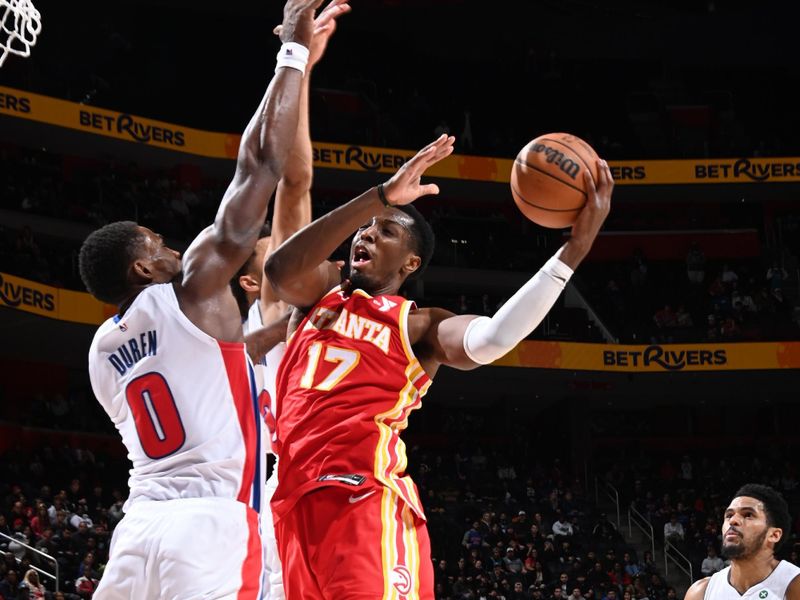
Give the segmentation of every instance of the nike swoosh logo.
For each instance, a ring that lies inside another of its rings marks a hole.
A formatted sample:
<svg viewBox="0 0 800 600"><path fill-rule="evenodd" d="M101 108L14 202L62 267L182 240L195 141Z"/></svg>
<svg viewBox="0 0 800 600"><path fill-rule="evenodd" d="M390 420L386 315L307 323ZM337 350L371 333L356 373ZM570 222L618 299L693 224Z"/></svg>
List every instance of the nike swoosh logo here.
<svg viewBox="0 0 800 600"><path fill-rule="evenodd" d="M375 490L373 490L359 496L351 495L349 498L349 503L353 504L358 502L370 496L375 493Z"/></svg>

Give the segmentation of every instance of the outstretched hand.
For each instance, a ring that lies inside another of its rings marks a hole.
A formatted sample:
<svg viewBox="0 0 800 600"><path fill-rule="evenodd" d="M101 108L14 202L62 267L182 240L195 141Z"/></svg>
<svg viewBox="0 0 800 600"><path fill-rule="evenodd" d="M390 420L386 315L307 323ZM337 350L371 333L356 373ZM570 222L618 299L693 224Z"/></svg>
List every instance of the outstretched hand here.
<svg viewBox="0 0 800 600"><path fill-rule="evenodd" d="M614 181L608 164L605 160L597 159L598 181L595 183L588 169L584 172L587 194L587 201L572 228L572 238L580 242L591 246L610 211L612 193L614 188Z"/></svg>
<svg viewBox="0 0 800 600"><path fill-rule="evenodd" d="M440 191L436 184L421 185L421 177L428 168L444 159L453 152L455 137L444 134L436 140L421 150L411 159L402 166L384 185L384 191L387 201L393 205L404 205L409 204L423 195L437 195Z"/></svg>
<svg viewBox="0 0 800 600"><path fill-rule="evenodd" d="M309 48L309 56L307 68L313 67L319 61L323 55L327 46L328 41L336 29L338 17L351 11L351 7L348 0L331 0L327 7L314 19L313 26L313 32ZM281 37L283 30L283 25L279 25L274 28L273 33Z"/></svg>
<svg viewBox="0 0 800 600"><path fill-rule="evenodd" d="M282 42L296 42L309 48L313 36L314 26L314 11L321 5L323 0L287 0L284 9L284 16L279 35Z"/></svg>

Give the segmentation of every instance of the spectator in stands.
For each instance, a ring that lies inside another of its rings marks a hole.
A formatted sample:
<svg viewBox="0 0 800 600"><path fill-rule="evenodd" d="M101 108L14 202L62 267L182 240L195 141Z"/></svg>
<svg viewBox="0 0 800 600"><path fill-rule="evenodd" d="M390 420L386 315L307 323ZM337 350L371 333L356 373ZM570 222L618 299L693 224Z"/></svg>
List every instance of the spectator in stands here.
<svg viewBox="0 0 800 600"><path fill-rule="evenodd" d="M41 536L44 527L49 525L49 517L46 506L40 500L36 505L36 512L30 522L32 531L36 537Z"/></svg>
<svg viewBox="0 0 800 600"><path fill-rule="evenodd" d="M606 513L600 513L598 520L593 527L591 533L592 537L596 539L611 543L621 540L621 537L616 527L608 518Z"/></svg>
<svg viewBox="0 0 800 600"><path fill-rule="evenodd" d="M562 597L566 598L570 592L573 586L573 584L570 580L569 574L565 571L563 571L559 574L559 578L555 585L556 588L560 588Z"/></svg>
<svg viewBox="0 0 800 600"><path fill-rule="evenodd" d="M643 576L640 576L634 579L634 588L633 595L636 600L650 600L645 580ZM657 600L653 598L652 600Z"/></svg>
<svg viewBox="0 0 800 600"><path fill-rule="evenodd" d="M38 573L33 569L29 569L24 576L21 587L26 588L28 600L45 600L45 589L39 580Z"/></svg>
<svg viewBox="0 0 800 600"><path fill-rule="evenodd" d="M732 295L732 301L740 303L743 311L747 314L757 313L758 309L751 294L748 290L739 290L737 289L735 293L737 295Z"/></svg>
<svg viewBox="0 0 800 600"><path fill-rule="evenodd" d="M462 539L462 545L468 550L475 548L480 548L483 544L483 537L479 529L479 524L476 520L470 529L466 531Z"/></svg>
<svg viewBox="0 0 800 600"><path fill-rule="evenodd" d="M649 551L644 551L642 559L640 563L639 562L640 573L650 573L657 572L657 566L654 560L652 553Z"/></svg>
<svg viewBox="0 0 800 600"><path fill-rule="evenodd" d="M20 590L19 582L17 572L13 569L9 569L6 573L4 578L0 582L0 597L4 600L15 600L20 599L23 597Z"/></svg>
<svg viewBox="0 0 800 600"><path fill-rule="evenodd" d="M13 536L13 541L8 542L8 550L14 554L17 560L21 560L27 551L24 545L29 545L29 538L21 531L16 531Z"/></svg>
<svg viewBox="0 0 800 600"><path fill-rule="evenodd" d="M0 533L10 537L12 535L12 531L8 524L7 520L4 514L0 513Z"/></svg>
<svg viewBox="0 0 800 600"><path fill-rule="evenodd" d="M696 242L692 242L686 257L687 275L689 282L693 284L702 284L705 278L705 269L706 259L704 254Z"/></svg>
<svg viewBox="0 0 800 600"><path fill-rule="evenodd" d="M542 562L537 562L535 569L531 575L529 575L529 580L531 580L539 587L543 586L548 579L549 581L549 572L545 566Z"/></svg>
<svg viewBox="0 0 800 600"><path fill-rule="evenodd" d="M704 576L708 577L721 570L724 568L724 561L718 556L714 545L709 545L707 551L707 556L702 562L701 571Z"/></svg>
<svg viewBox="0 0 800 600"><path fill-rule="evenodd" d="M521 581L515 581L513 590L511 594L508 598L508 600L528 600L524 591L523 584Z"/></svg>
<svg viewBox="0 0 800 600"><path fill-rule="evenodd" d="M505 570L510 573L519 574L523 571L523 561L518 557L514 548L510 546L506 550L506 554L503 560L503 565Z"/></svg>
<svg viewBox="0 0 800 600"><path fill-rule="evenodd" d="M567 516L563 512L559 511L557 513L557 517L552 526L552 534L558 538L570 537L575 533L572 524Z"/></svg>
<svg viewBox="0 0 800 600"><path fill-rule="evenodd" d="M754 299L754 302L758 313L763 314L768 314L776 312L776 300L767 288L762 286L758 291Z"/></svg>
<svg viewBox="0 0 800 600"><path fill-rule="evenodd" d="M622 596L622 600L634 600L634 590L633 586L627 586L623 591Z"/></svg>
<svg viewBox="0 0 800 600"><path fill-rule="evenodd" d="M571 594L567 596L566 600L584 600L583 596L579 587L573 587Z"/></svg>
<svg viewBox="0 0 800 600"><path fill-rule="evenodd" d="M766 273L766 279L770 292L774 294L775 290L782 290L789 275L785 268L779 264L777 260L772 263Z"/></svg>
<svg viewBox="0 0 800 600"><path fill-rule="evenodd" d="M694 325L692 317L690 313L686 309L684 304L680 304L676 312L675 316L676 322L676 326L682 328L689 328Z"/></svg>
<svg viewBox="0 0 800 600"><path fill-rule="evenodd" d="M731 268L729 264L725 263L722 267L720 275L720 279L727 290L732 289L734 283L738 282L739 278L737 273Z"/></svg>
<svg viewBox="0 0 800 600"><path fill-rule="evenodd" d="M740 325L733 316L729 316L724 319L720 325L720 334L723 339L737 339L741 337L742 331Z"/></svg>
<svg viewBox="0 0 800 600"><path fill-rule="evenodd" d="M609 588L604 595L603 594L602 600L617 600L617 590L614 588Z"/></svg>
<svg viewBox="0 0 800 600"><path fill-rule="evenodd" d="M706 339L711 341L720 338L720 328L716 314L709 314L707 317L707 322Z"/></svg>
<svg viewBox="0 0 800 600"><path fill-rule="evenodd" d="M609 574L609 578L612 584L621 589L626 586L632 584L632 578L623 568L622 563L616 562Z"/></svg>
<svg viewBox="0 0 800 600"><path fill-rule="evenodd" d="M648 597L654 599L663 598L666 594L666 588L660 576L656 573L652 573L646 587Z"/></svg>
<svg viewBox="0 0 800 600"><path fill-rule="evenodd" d="M81 599L82 600L87 600L91 599L96 589L99 582L98 580L86 575L84 575L75 580L75 588L76 592Z"/></svg>
<svg viewBox="0 0 800 600"><path fill-rule="evenodd" d="M594 563L592 568L587 575L586 581L596 592L604 593L610 584L610 579L607 573L603 568L602 563L598 561Z"/></svg>
<svg viewBox="0 0 800 600"><path fill-rule="evenodd" d="M484 537L489 533L492 529L493 522L491 513L487 511L484 511L479 522L478 521L479 530Z"/></svg>
<svg viewBox="0 0 800 600"><path fill-rule="evenodd" d="M657 342L667 342L671 341L671 334L669 330L674 329L678 323L676 314L670 304L665 304L662 308L655 312L653 319L657 329L657 337L652 341Z"/></svg>
<svg viewBox="0 0 800 600"><path fill-rule="evenodd" d="M634 562L629 552L625 552L623 555L623 562L622 564L625 571L631 578L636 577L640 573L640 569L639 565Z"/></svg>
<svg viewBox="0 0 800 600"><path fill-rule="evenodd" d="M664 526L664 539L673 544L677 544L682 543L685 537L685 533L683 525L679 522L677 513L672 513L668 522Z"/></svg>

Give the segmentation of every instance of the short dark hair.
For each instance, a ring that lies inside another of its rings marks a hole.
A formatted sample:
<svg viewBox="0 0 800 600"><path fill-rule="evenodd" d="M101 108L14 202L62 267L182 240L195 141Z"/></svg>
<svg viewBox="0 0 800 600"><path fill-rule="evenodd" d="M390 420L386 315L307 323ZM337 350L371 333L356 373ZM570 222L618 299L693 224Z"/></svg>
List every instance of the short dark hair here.
<svg viewBox="0 0 800 600"><path fill-rule="evenodd" d="M79 270L81 278L86 288L96 299L109 304L118 304L124 301L129 291L128 269L136 253L135 248L142 235L136 223L131 221L118 221L104 226L91 233L84 241L79 252Z"/></svg>
<svg viewBox="0 0 800 600"><path fill-rule="evenodd" d="M425 218L414 206L409 204L395 207L409 216L412 220L411 232L414 245L414 251L420 256L421 260L420 266L410 277L417 277L421 275L427 267L433 255L435 246L435 235L430 225Z"/></svg>
<svg viewBox="0 0 800 600"><path fill-rule="evenodd" d="M247 318L249 307L247 300L247 295L245 291L239 283L239 278L249 272L256 254L254 250L249 257L236 273L229 283L231 291L237 303L240 314L243 319ZM267 221L260 230L258 240L262 239L271 235L271 224Z"/></svg>
<svg viewBox="0 0 800 600"><path fill-rule="evenodd" d="M782 535L779 541L774 545L774 553L777 554L789 536L791 527L791 519L787 503L781 494L772 488L766 485L752 483L743 485L735 494L734 497L740 497L744 496L754 498L763 503L768 526L778 528L782 530Z"/></svg>

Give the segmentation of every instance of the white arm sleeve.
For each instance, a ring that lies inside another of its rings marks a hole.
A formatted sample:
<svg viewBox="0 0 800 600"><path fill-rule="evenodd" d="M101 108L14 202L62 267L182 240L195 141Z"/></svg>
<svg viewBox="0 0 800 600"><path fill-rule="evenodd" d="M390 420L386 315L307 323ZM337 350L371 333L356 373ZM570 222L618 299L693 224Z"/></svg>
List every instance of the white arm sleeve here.
<svg viewBox="0 0 800 600"><path fill-rule="evenodd" d="M543 266L525 285L521 288L490 318L485 316L474 319L467 327L463 340L465 353L473 362L480 364L488 364L502 357L510 351L539 325L557 300L573 273L572 269L553 256Z"/></svg>

